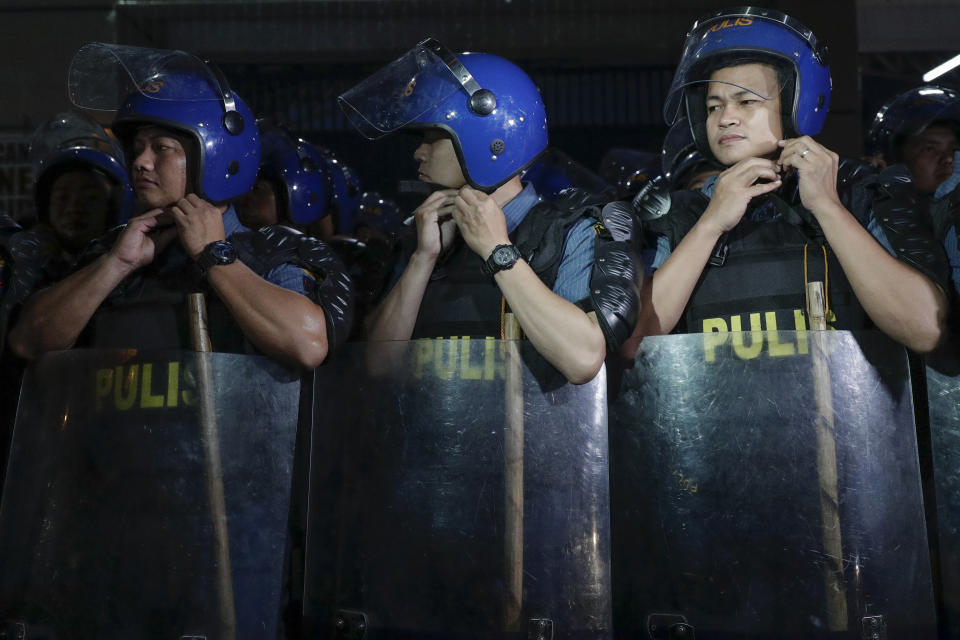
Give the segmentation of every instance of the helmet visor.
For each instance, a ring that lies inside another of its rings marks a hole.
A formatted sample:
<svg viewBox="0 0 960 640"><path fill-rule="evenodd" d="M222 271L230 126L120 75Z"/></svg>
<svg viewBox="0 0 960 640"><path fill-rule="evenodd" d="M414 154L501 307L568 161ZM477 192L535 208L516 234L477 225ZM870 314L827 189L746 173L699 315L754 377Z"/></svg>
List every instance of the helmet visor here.
<svg viewBox="0 0 960 640"><path fill-rule="evenodd" d="M36 130L31 139L30 152L30 160L35 175L40 175L50 160L58 156L63 152L75 149L83 149L100 152L117 159L122 163L122 153L116 141L110 137L99 123L87 117L72 113L62 113L43 124Z"/></svg>
<svg viewBox="0 0 960 640"><path fill-rule="evenodd" d="M431 49L421 43L403 55L344 93L337 99L346 116L362 135L369 139L376 139L410 124L426 113L434 109L457 90L465 90L461 79L457 78L449 66Z"/></svg>
<svg viewBox="0 0 960 640"><path fill-rule="evenodd" d="M738 54L743 56L742 64L761 61L763 57L776 57L792 61L801 49L812 49L818 57L821 51L812 32L794 19L777 11L754 7L743 7L723 11L695 23L687 36L680 61L664 105L664 119L668 125L673 125L683 114L685 88L710 82L711 60L721 53L725 56L725 66L735 66ZM734 85L766 100L771 98L755 88Z"/></svg>
<svg viewBox="0 0 960 640"><path fill-rule="evenodd" d="M201 101L229 99L229 90L218 73L199 58L185 51L156 49L104 43L89 43L80 48L72 59L68 73L68 90L71 101L80 108L113 111L118 109L131 94L138 92L151 99L177 101ZM212 87L217 87L219 95L197 93L196 76L206 79Z"/></svg>

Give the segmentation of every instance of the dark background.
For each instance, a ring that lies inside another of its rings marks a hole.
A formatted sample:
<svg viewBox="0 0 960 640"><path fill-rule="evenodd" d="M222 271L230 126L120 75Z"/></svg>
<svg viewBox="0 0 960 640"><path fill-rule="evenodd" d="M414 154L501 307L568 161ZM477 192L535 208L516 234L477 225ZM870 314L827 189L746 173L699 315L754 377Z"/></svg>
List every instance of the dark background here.
<svg viewBox="0 0 960 640"><path fill-rule="evenodd" d="M219 63L237 91L258 115L276 118L307 139L331 148L358 172L363 188L390 193L397 178L412 178L414 139L401 135L370 143L351 130L336 105L337 95L430 34L454 50L485 51L507 57L526 69L540 87L546 102L551 142L594 171L608 148L626 147L657 151L665 129L660 110L687 30L695 19L732 3L685 0L592 0L323 0L315 2L252 2L106 1L4 0L0 8L0 64L7 89L0 96L0 133L11 139L27 138L40 122L69 107L64 86L70 57L82 43L96 40L186 50ZM898 1L870 0L758 3L791 14L809 26L830 47L833 94L830 115L820 141L843 155L861 155L863 135L879 105L896 93L922 83L922 73L960 51L956 0ZM960 71L939 79L942 84L956 84ZM0 195L14 186L0 177ZM0 167L15 160L0 156Z"/></svg>

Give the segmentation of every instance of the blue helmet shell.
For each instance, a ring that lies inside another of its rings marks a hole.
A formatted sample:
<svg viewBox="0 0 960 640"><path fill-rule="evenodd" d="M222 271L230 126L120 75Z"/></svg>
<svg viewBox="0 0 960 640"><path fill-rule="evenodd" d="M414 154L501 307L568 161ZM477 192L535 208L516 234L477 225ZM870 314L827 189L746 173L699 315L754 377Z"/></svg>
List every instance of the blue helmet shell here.
<svg viewBox="0 0 960 640"><path fill-rule="evenodd" d="M332 153L328 152L323 156L330 179L332 190L332 202L336 220L335 229L337 233L352 235L356 222L356 218L361 202L361 190L359 180L355 172Z"/></svg>
<svg viewBox="0 0 960 640"><path fill-rule="evenodd" d="M48 194L42 193L61 172L75 168L89 168L107 177L115 186L116 217L110 224L123 223L133 215L136 200L125 165L123 152L116 140L110 137L100 124L91 118L75 113L60 113L40 126L31 141L30 155L34 173L35 200L38 205L38 215L42 220L46 218L46 199Z"/></svg>
<svg viewBox="0 0 960 640"><path fill-rule="evenodd" d="M777 11L756 7L742 7L723 11L696 22L689 32L680 62L664 108L664 117L670 125L680 116L681 104L685 103L686 111L698 147L702 152L710 154L703 135L697 128L703 118L698 118L696 105L691 109L691 92L686 90L690 85L708 83L711 64L718 56L732 54L746 62L782 62L793 71L793 86L783 88L783 97L792 101L784 104L784 130L795 135L816 135L822 130L828 112L832 85L825 47L819 44L811 31L792 18Z"/></svg>
<svg viewBox="0 0 960 640"><path fill-rule="evenodd" d="M619 197L624 198L634 195L648 182L659 176L661 169L660 154L633 149L615 148L608 151L601 160L600 169L600 174L603 179L616 187Z"/></svg>
<svg viewBox="0 0 960 640"><path fill-rule="evenodd" d="M196 195L215 203L224 202L244 194L252 188L258 173L260 162L260 139L254 115L240 97L232 94L235 104L235 111L227 112L221 94L208 77L198 73L184 72L169 72L156 77L144 87L128 96L118 111L113 127L119 137L128 145L137 126L148 124L157 125L186 133L197 142L197 157L194 161Z"/></svg>
<svg viewBox="0 0 960 640"><path fill-rule="evenodd" d="M867 135L867 151L870 155L882 153L887 162L899 162L899 152L897 147L902 137L919 134L935 121L941 120L954 121L960 126L960 93L948 88L934 85L925 85L908 90L898 95L883 105L874 118Z"/></svg>
<svg viewBox="0 0 960 640"><path fill-rule="evenodd" d="M302 139L293 137L284 130L273 127L261 126L262 161L260 167L260 176L283 185L286 195L286 218L298 224L308 224L330 214L331 184L328 166L324 158L317 149Z"/></svg>
<svg viewBox="0 0 960 640"><path fill-rule="evenodd" d="M529 166L547 146L548 140L546 113L542 99L536 86L523 70L508 60L494 55L481 53L463 53L458 58L481 87L493 93L497 104L492 113L481 115L471 110L470 97L465 90L453 91L433 108L419 115L407 127L414 129L433 128L443 130L451 136L466 181L475 188L486 191L492 191ZM447 81L442 74L425 77L424 82L453 82L452 76ZM428 89L418 86L415 90Z"/></svg>

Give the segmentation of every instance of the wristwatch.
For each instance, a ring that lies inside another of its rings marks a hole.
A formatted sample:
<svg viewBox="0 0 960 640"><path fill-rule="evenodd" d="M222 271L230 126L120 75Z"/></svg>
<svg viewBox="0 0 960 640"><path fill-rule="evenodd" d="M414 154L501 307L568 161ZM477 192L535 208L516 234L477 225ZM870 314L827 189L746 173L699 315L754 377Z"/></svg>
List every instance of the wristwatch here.
<svg viewBox="0 0 960 640"><path fill-rule="evenodd" d="M201 274L205 277L211 268L218 265L226 265L235 262L237 258L237 252L235 247L227 241L214 241L209 244L200 252L195 261L200 270Z"/></svg>
<svg viewBox="0 0 960 640"><path fill-rule="evenodd" d="M513 244L505 244L496 246L488 258L482 263L481 268L484 273L491 276L498 272L512 268L517 261L521 256L519 251Z"/></svg>

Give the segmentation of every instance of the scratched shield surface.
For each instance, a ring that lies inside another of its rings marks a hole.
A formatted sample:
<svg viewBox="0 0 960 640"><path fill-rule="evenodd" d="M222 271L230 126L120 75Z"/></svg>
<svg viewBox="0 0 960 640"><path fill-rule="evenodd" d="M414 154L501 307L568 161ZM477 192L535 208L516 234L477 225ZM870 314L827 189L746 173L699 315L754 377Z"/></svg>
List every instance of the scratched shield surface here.
<svg viewBox="0 0 960 640"><path fill-rule="evenodd" d="M909 375L905 351L878 333L821 332L760 332L677 335L646 338L610 409L612 569L615 629L624 637L663 637L672 626L688 624L697 638L761 638L935 637L936 625Z"/></svg>
<svg viewBox="0 0 960 640"><path fill-rule="evenodd" d="M29 367L24 378L0 516L0 616L8 629L24 630L27 638L177 638L185 636L253 638L274 637L277 627L300 383L261 357L172 351L152 352L77 350L48 355Z"/></svg>
<svg viewBox="0 0 960 640"><path fill-rule="evenodd" d="M942 583L944 627L947 637L960 637L960 372L960 354L954 354L946 358L931 359L932 365L926 368L935 497L940 576Z"/></svg>
<svg viewBox="0 0 960 640"><path fill-rule="evenodd" d="M347 345L343 355L317 370L304 607L310 637L360 638L363 630L372 638L602 638L610 636L609 529L605 375L581 386L568 385L528 344L466 339Z"/></svg>

